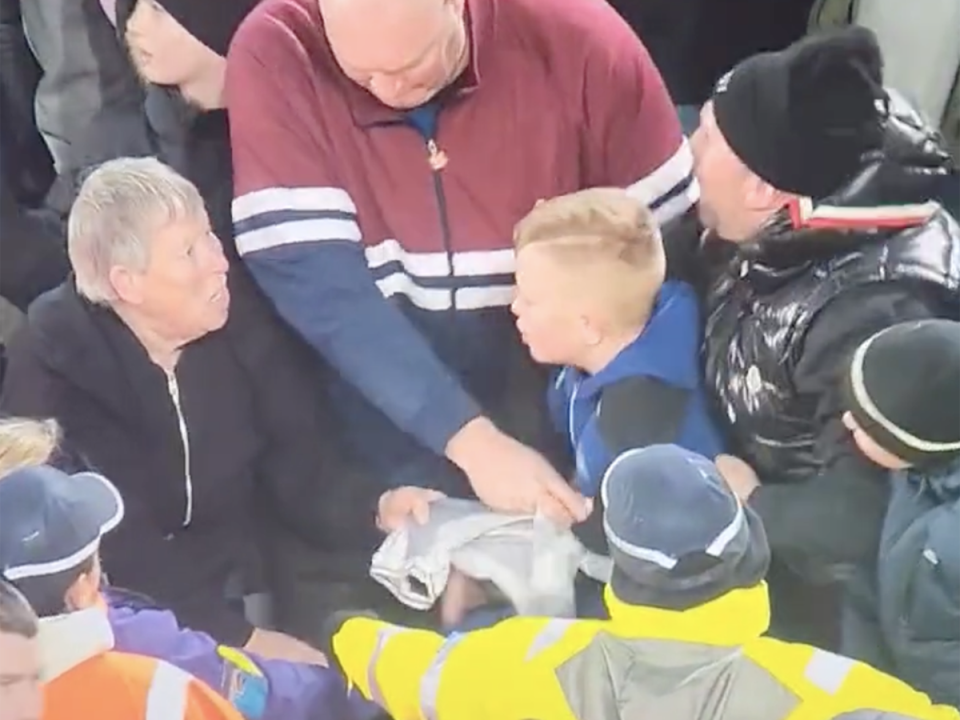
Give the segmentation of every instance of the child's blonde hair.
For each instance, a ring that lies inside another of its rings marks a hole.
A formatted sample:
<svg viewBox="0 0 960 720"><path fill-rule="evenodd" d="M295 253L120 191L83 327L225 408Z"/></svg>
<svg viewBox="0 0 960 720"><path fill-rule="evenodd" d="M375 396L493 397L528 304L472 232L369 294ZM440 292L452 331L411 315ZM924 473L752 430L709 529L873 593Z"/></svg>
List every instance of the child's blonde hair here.
<svg viewBox="0 0 960 720"><path fill-rule="evenodd" d="M56 452L61 442L61 429L55 420L40 420L13 417L0 419L0 478L18 469L47 463Z"/></svg>
<svg viewBox="0 0 960 720"><path fill-rule="evenodd" d="M585 294L600 295L605 305L615 311L618 322L631 325L644 322L649 315L658 292L664 281L666 262L659 228L649 208L624 190L615 188L592 188L539 202L515 227L513 239L517 253L532 245L548 246L551 253L559 262L575 271L589 285ZM598 270L596 282L590 283L591 269Z"/></svg>

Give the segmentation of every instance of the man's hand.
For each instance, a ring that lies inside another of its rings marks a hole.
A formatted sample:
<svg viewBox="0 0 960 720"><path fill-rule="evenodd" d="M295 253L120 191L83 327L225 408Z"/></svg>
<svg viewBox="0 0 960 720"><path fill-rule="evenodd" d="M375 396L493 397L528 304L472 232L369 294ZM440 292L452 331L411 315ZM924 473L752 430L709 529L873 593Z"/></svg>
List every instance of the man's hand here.
<svg viewBox="0 0 960 720"><path fill-rule="evenodd" d="M761 484L757 474L748 464L739 458L729 455L720 455L715 458L715 465L723 478L742 502L747 502L750 496Z"/></svg>
<svg viewBox="0 0 960 720"><path fill-rule="evenodd" d="M449 629L455 627L461 623L470 611L486 604L488 600L481 583L466 575L455 568L452 568L446 585L440 601L440 611L442 627Z"/></svg>
<svg viewBox="0 0 960 720"><path fill-rule="evenodd" d="M377 524L378 528L384 532L389 533L401 528L411 518L419 524L424 524L429 520L429 504L446 496L442 493L435 490L410 486L406 486L385 492L379 497Z"/></svg>
<svg viewBox="0 0 960 720"><path fill-rule="evenodd" d="M281 660L322 666L327 667L327 658L322 652L291 636L278 632L256 628L243 649L265 659Z"/></svg>
<svg viewBox="0 0 960 720"><path fill-rule="evenodd" d="M537 509L538 512L550 520L558 529L567 530L573 525L585 521L592 514L594 503L593 499L588 498L584 498L583 501L585 508L585 516L583 520L578 519L571 516L564 505L552 495L544 494L540 500Z"/></svg>
<svg viewBox="0 0 960 720"><path fill-rule="evenodd" d="M547 513L566 517L568 524L583 521L589 514L588 504L585 498L574 490L556 471L542 455L501 432L488 419L480 417L470 421L452 438L447 447L447 457L466 473L477 496L491 508L504 512L533 515L540 507Z"/></svg>

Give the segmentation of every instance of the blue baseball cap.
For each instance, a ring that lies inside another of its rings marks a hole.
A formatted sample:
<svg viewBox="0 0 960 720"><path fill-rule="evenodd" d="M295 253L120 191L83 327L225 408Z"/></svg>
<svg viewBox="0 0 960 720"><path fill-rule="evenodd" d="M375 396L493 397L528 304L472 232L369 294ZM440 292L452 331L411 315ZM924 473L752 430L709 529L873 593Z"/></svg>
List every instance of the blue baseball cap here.
<svg viewBox="0 0 960 720"><path fill-rule="evenodd" d="M14 583L22 579L47 577L68 571L81 565L98 551L102 537L120 523L124 514L124 503L118 490L107 479L96 473L82 472L71 475L49 466L34 466L15 471L0 479L0 575Z"/></svg>
<svg viewBox="0 0 960 720"><path fill-rule="evenodd" d="M610 587L623 603L683 610L707 602L737 588L751 587L763 580L769 567L770 551L760 518L736 497L711 461L676 445L656 445L628 451L617 457L604 475L600 490L604 511L603 525L614 564Z"/></svg>

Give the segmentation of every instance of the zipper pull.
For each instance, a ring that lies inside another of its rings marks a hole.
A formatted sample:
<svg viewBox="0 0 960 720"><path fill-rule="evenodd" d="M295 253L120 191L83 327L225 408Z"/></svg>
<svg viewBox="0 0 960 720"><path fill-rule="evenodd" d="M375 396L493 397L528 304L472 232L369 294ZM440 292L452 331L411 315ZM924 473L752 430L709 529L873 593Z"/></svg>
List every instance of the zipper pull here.
<svg viewBox="0 0 960 720"><path fill-rule="evenodd" d="M448 157L446 153L440 149L434 139L427 140L428 162L433 171L440 171L444 169L448 162Z"/></svg>

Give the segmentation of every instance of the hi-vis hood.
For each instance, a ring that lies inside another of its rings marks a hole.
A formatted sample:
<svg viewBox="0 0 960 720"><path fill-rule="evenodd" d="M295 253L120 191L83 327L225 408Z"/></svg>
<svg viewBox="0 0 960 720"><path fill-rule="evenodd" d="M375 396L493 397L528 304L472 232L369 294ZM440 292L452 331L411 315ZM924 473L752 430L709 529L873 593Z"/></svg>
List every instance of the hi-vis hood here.
<svg viewBox="0 0 960 720"><path fill-rule="evenodd" d="M43 678L45 682L50 682L86 661L114 648L114 638L106 612L100 608L90 609L41 619L39 635Z"/></svg>

